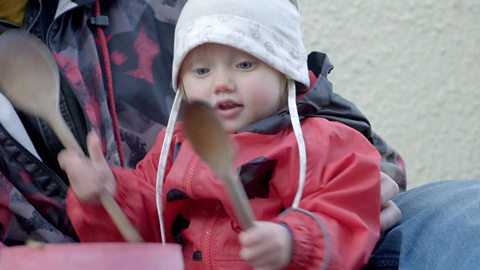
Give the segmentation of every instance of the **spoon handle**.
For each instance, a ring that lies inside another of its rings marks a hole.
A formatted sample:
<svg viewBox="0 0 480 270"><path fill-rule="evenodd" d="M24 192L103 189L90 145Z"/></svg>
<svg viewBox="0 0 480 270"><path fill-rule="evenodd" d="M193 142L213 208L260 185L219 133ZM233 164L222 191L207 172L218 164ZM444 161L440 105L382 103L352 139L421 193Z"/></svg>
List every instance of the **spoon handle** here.
<svg viewBox="0 0 480 270"><path fill-rule="evenodd" d="M253 212L249 203L248 198L243 187L240 183L240 180L236 174L230 173L221 178L224 180L226 189L233 206L236 215L241 227L246 230L253 227L255 218Z"/></svg>
<svg viewBox="0 0 480 270"><path fill-rule="evenodd" d="M104 208L110 216L112 220L122 235L127 242L144 242L138 231L135 228L128 219L112 195L106 191L105 191L100 194L98 198L100 202Z"/></svg>
<svg viewBox="0 0 480 270"><path fill-rule="evenodd" d="M60 112L56 112L50 115L52 116L44 119L49 120L49 124L52 129L60 141L66 149L74 150L78 153L82 154L84 153L74 136L61 115Z"/></svg>
<svg viewBox="0 0 480 270"><path fill-rule="evenodd" d="M112 195L106 191L105 191L98 195L99 201L107 212L119 231L127 242L143 242L142 238L138 232L128 219ZM66 149L74 150L78 153L83 154L83 151L59 112L54 118L53 115L49 124Z"/></svg>

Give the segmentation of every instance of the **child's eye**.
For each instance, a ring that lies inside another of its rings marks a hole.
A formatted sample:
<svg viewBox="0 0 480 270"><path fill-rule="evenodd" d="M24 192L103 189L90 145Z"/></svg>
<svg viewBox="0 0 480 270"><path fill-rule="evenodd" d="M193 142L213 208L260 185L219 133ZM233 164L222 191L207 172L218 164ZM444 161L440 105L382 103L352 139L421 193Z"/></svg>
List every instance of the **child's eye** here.
<svg viewBox="0 0 480 270"><path fill-rule="evenodd" d="M210 70L207 68L198 68L194 69L194 72L197 76L202 77L208 74Z"/></svg>
<svg viewBox="0 0 480 270"><path fill-rule="evenodd" d="M249 70L253 68L254 67L254 63L251 61L243 61L245 62L241 62L237 64L237 68L244 70Z"/></svg>

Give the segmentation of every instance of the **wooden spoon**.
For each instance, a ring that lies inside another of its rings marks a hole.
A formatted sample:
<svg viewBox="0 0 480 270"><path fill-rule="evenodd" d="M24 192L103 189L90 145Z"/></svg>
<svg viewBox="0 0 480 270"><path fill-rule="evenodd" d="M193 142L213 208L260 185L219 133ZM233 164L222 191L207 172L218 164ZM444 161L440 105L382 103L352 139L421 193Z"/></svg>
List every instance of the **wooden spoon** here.
<svg viewBox="0 0 480 270"><path fill-rule="evenodd" d="M198 154L209 166L223 180L229 196L231 200L241 227L245 230L253 227L254 216L244 189L240 182L238 175L233 173L232 167L233 159L233 152L227 135L213 109L205 103L196 101L191 103L187 104L183 112L183 117L185 128L185 135L191 142L195 150Z"/></svg>
<svg viewBox="0 0 480 270"><path fill-rule="evenodd" d="M15 107L27 113L37 116L47 122L60 140L66 149L74 150L83 155L83 151L62 117L59 108L59 76L56 63L44 43L32 35L18 30L9 30L0 35L0 90ZM142 238L129 221L111 194L105 191L99 195L99 200L108 213L119 230L126 240L130 242L142 242Z"/></svg>

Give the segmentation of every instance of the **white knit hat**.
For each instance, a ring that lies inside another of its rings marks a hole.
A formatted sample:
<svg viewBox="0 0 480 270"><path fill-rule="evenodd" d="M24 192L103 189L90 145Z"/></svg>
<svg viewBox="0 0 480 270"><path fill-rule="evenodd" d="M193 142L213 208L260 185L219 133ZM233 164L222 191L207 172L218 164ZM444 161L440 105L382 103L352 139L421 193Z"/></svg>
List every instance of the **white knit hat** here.
<svg viewBox="0 0 480 270"><path fill-rule="evenodd" d="M308 87L309 81L307 62L307 55L302 40L300 15L295 1L280 0L189 0L185 5L178 20L175 32L174 55L173 61L172 76L173 89L178 89L178 75L181 64L188 53L196 47L208 43L214 43L226 45L248 53L256 57L285 75L288 79L292 79Z"/></svg>
<svg viewBox="0 0 480 270"><path fill-rule="evenodd" d="M303 87L299 90L307 89L309 85L309 77L307 63L307 56L302 40L300 15L297 0L188 0L183 8L175 30L174 54L172 72L172 80L173 88L177 92L173 103L164 138L157 171L156 199L162 242L165 238L162 209L162 191L165 168L174 128L182 98L182 91L178 91L178 77L182 62L190 51L199 46L208 43L213 43L225 45L241 50L256 57L285 75L287 79L288 97L288 104L292 125L298 145L299 153L299 182L297 192L291 208L298 209L304 186L306 170L306 150L296 104L296 81Z"/></svg>

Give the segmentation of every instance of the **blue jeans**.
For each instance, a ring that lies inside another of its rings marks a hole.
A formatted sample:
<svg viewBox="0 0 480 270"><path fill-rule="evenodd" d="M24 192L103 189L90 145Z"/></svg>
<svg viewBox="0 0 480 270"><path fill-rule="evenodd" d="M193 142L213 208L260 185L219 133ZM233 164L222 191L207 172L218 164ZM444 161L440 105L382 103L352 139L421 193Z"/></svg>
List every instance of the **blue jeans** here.
<svg viewBox="0 0 480 270"><path fill-rule="evenodd" d="M480 265L480 180L454 180L433 183L421 186L401 193L395 201L402 211L402 220L399 224L384 234L376 247L368 265L365 269L413 269L417 270L426 269L444 270L457 269L479 269Z"/></svg>

